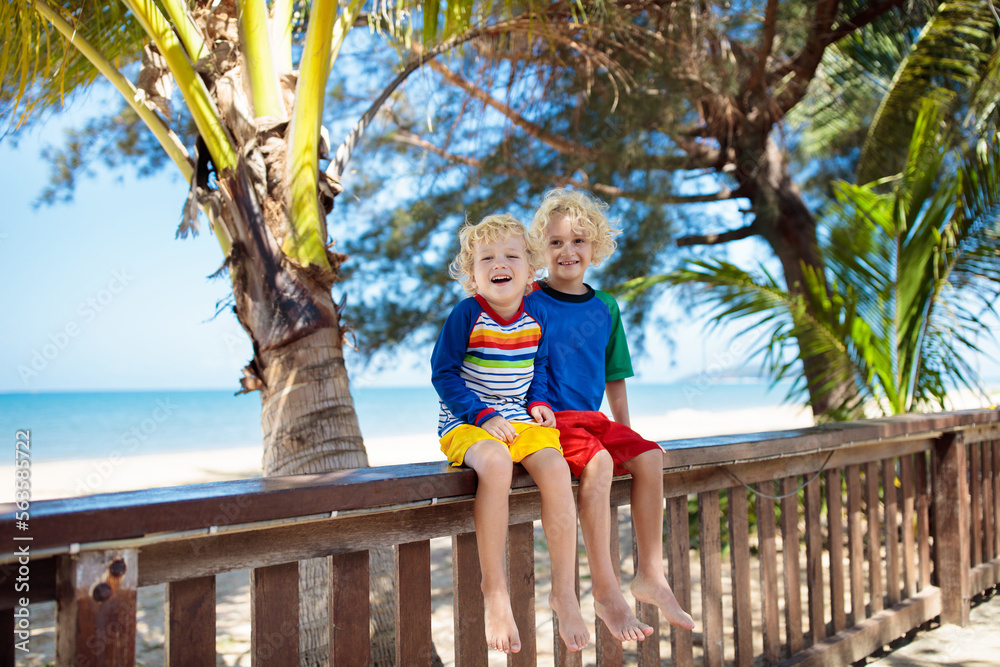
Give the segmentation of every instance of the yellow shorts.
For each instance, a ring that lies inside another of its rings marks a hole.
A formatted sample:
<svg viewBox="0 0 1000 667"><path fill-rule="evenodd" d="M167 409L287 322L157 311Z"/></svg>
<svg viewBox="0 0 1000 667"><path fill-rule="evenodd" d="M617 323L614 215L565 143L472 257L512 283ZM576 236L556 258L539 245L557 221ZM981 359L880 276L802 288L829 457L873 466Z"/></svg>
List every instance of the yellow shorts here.
<svg viewBox="0 0 1000 667"><path fill-rule="evenodd" d="M556 428L544 427L536 424L519 422L510 422L517 434L512 444L508 445L478 426L463 424L447 432L440 440L441 449L453 466L462 466L466 452L471 446L482 440L495 440L507 445L514 463L518 463L529 455L545 448L553 448L562 453L559 443L559 433Z"/></svg>

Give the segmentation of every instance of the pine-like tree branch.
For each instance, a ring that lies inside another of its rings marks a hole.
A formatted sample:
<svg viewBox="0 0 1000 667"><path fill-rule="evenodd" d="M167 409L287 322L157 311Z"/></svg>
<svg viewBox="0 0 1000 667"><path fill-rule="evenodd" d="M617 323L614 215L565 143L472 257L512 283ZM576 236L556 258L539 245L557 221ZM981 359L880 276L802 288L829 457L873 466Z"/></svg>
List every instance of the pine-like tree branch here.
<svg viewBox="0 0 1000 667"><path fill-rule="evenodd" d="M463 78L441 63L433 60L430 64L432 69L439 73L446 82L463 90L471 97L478 100L497 111L506 117L515 125L531 136L561 153L581 156L590 159L595 159L601 156L600 152L583 145L572 142L551 133L525 118L511 107L498 100L479 87Z"/></svg>
<svg viewBox="0 0 1000 667"><path fill-rule="evenodd" d="M717 245L747 238L754 235L758 235L759 231L755 223L745 226L745 227L717 234L695 235L687 236L677 239L676 244L679 247L683 247L699 245Z"/></svg>
<svg viewBox="0 0 1000 667"><path fill-rule="evenodd" d="M883 0L874 3L866 9L859 12L841 24L831 32L827 41L827 45L834 43L846 36L866 26L889 11L904 4L907 0Z"/></svg>
<svg viewBox="0 0 1000 667"><path fill-rule="evenodd" d="M645 154L628 159L628 169L650 171L670 171L683 170L714 169L718 167L721 154L718 149L695 141L687 140L675 136L674 141L687 154L681 155L663 155Z"/></svg>
<svg viewBox="0 0 1000 667"><path fill-rule="evenodd" d="M415 71L428 62L433 64L436 56L478 37L491 34L503 34L506 26L494 25L471 30L445 41L426 51L415 49L416 54L383 90L380 94L364 113L351 132L338 148L332 161L326 170L328 175L338 181L359 141L370 124L391 94Z"/></svg>
<svg viewBox="0 0 1000 667"><path fill-rule="evenodd" d="M738 192L726 188L716 193L697 195L655 195L650 197L649 192L631 191L609 184L591 182L588 178L578 179L565 176L537 172L501 165L490 165L487 170L493 173L516 177L534 182L544 181L555 187L572 186L576 188L588 190L603 196L677 205L714 202L732 199L741 196ZM484 161L473 157L454 154L411 132L404 130L397 130L390 135L389 139L429 151L451 162L468 166L475 169L487 171Z"/></svg>
<svg viewBox="0 0 1000 667"><path fill-rule="evenodd" d="M764 18L763 29L759 46L756 55L756 63L746 85L746 89L752 91L761 85L766 71L767 62L771 54L776 33L777 13L779 3L778 0L768 0Z"/></svg>

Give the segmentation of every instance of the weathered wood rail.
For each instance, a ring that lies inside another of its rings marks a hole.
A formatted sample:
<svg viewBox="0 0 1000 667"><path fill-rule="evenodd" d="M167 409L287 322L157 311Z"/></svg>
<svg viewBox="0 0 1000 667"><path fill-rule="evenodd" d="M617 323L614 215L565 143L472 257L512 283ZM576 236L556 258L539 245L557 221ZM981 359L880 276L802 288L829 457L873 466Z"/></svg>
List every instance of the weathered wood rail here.
<svg viewBox="0 0 1000 667"><path fill-rule="evenodd" d="M667 545L671 585L687 609L699 590L698 634L661 627L670 634L668 656L655 638L638 644L639 665L787 664L842 665L858 660L934 618L961 625L968 621L971 598L1000 584L1000 410L975 410L845 423L799 430L663 442ZM216 665L215 575L252 568L252 658L257 665L297 665L298 561L328 557L331 653L333 665L369 664L368 549L394 547L397 665L429 665L431 647L430 538L452 536L456 665L480 666L487 664L471 501L476 482L473 472L430 463L279 478L256 479L37 502L31 505L30 542L15 530L14 504L2 505L2 664L13 664L23 601L57 600L57 662L61 665L126 665L134 663L137 587L166 583L165 665ZM512 595L524 646L507 664L536 665L533 524L539 517L539 499L529 477L521 472L513 483L509 548ZM597 662L602 666L623 664L622 647L598 627ZM630 479L618 478L612 489L613 516L628 503ZM696 549L689 549L688 526L694 512L699 530ZM556 648L556 664L579 664L579 656ZM18 576L31 583L29 592L14 591ZM656 609L640 609L644 618L655 621Z"/></svg>

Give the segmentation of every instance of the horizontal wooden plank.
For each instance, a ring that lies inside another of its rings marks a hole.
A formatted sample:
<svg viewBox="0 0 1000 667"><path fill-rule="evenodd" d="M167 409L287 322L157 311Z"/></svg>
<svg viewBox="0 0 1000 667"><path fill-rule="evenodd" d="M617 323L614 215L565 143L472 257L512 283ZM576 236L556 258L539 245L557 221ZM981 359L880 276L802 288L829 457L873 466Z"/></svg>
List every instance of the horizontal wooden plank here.
<svg viewBox="0 0 1000 667"><path fill-rule="evenodd" d="M665 468L698 465L718 464L726 461L763 458L838 446L850 443L860 443L975 425L1000 423L1000 412L987 410L968 410L927 414L907 414L890 417L852 422L842 422L810 428L665 441L660 443L665 449Z"/></svg>
<svg viewBox="0 0 1000 667"><path fill-rule="evenodd" d="M341 471L320 475L304 475L185 486L33 503L32 598L38 601L54 599L54 559L46 555L69 552L72 544L103 548L110 541L146 540L139 546L144 585L215 574L245 567L263 567L294 559L344 552L330 535L351 534L366 546L387 545L471 530L471 512L457 512L429 506L433 498L452 506L448 499L472 496L476 478L471 471L453 468L442 462ZM904 441L874 441L843 446L830 433L847 442L860 434L911 432L917 427L962 427L964 437L979 438L984 429L1000 429L1000 411L966 411L877 421L867 426L847 424L784 433L780 443L809 453L767 459L768 448L751 452L765 460L748 460L746 445L766 442L746 435L700 439L696 442L714 442L712 458L689 450L691 460L725 459L730 465L666 470L664 476L671 494L687 494L728 487L733 483L731 472L748 484L788 475L812 473L825 463L830 468L925 450L930 441L913 436ZM397 518L385 520L389 533L379 537L355 528L372 522L372 515L345 516L298 524L296 517L315 517L365 506L366 502ZM521 490L512 497L532 496L534 500L520 502L521 514L511 516L512 521L537 520L537 494L529 477L520 469L512 486ZM618 478L612 488L612 503L629 504L629 478ZM294 536L295 548L286 553L270 553L277 542L262 534ZM6 587L0 594L0 609L11 609L15 602ZM7 533L13 533L10 510L0 524ZM189 531L170 535L160 530L168 526ZM263 522L296 520L280 528ZM671 450L664 453L665 466L678 452ZM222 526L219 534L210 534L209 526ZM247 531L246 535L225 534L227 530ZM815 451L822 440L828 449ZM662 443L669 446L694 440ZM353 549L363 546L356 540ZM969 427L974 422L987 425Z"/></svg>
<svg viewBox="0 0 1000 667"><path fill-rule="evenodd" d="M471 470L450 467L446 461L337 471L328 473L254 479L171 487L36 502L32 504L33 551L42 555L48 550L66 548L70 545L129 539L158 533L190 531L210 527L268 521L370 507L396 505L472 495L475 489L475 475ZM909 415L777 432L746 434L664 442L664 468L669 470L753 460L842 447L848 443L870 442L944 429L1000 423L1000 412L985 409L926 415ZM14 534L14 504L0 503L0 535ZM519 467L513 485L517 489L532 486L531 478ZM982 430L967 428L970 439ZM3 554L0 562L9 561L9 554Z"/></svg>
<svg viewBox="0 0 1000 667"><path fill-rule="evenodd" d="M378 514L337 517L323 521L293 524L257 531L210 535L197 538L148 545L139 550L140 587L237 570L271 566L294 560L308 559L474 531L471 500L452 503L419 507ZM54 558L32 560L32 602L42 602L54 599ZM540 498L537 490L513 494L510 499L510 519L512 524L540 520ZM14 609L15 600L10 586L0 589L0 609ZM35 589L35 572L49 573L53 585Z"/></svg>
<svg viewBox="0 0 1000 667"><path fill-rule="evenodd" d="M932 449L934 441L930 439L916 438L902 441L892 440L858 444L850 447L833 451L821 451L759 461L751 461L679 471L664 471L664 486L668 497L724 488L732 485L735 480L749 485L794 475L813 475L822 468L837 469L850 465L882 460L889 456L900 456Z"/></svg>
<svg viewBox="0 0 1000 667"><path fill-rule="evenodd" d="M1000 583L1000 558L996 558L988 562L980 564L972 569L969 574L970 584L970 594L976 595Z"/></svg>
<svg viewBox="0 0 1000 667"><path fill-rule="evenodd" d="M261 531L210 535L178 541L147 545L140 549L140 585L144 586L243 569L273 565L297 559L318 557L378 546L387 546L473 530L470 500L432 506L423 506L371 515L340 516L316 522L292 524ZM697 474L693 471L665 473L666 489L690 489L697 492L731 485L731 478L717 467ZM32 560L33 588L32 599L40 602L54 599L54 559ZM537 491L528 490L511 495L511 522L533 521L541 517ZM782 471L793 474L818 467L817 454L773 461ZM732 467L747 479L766 478L774 473L768 461L759 472L750 463ZM611 498L614 503L627 505L629 501L629 479L617 478L613 484ZM13 608L15 600L9 590L0 591L0 609ZM878 459L881 453L877 447L871 453ZM281 552L273 550L274 544L282 544Z"/></svg>
<svg viewBox="0 0 1000 667"><path fill-rule="evenodd" d="M969 444L995 440L1000 439L1000 423L995 424L981 425L963 428L963 437L965 442Z"/></svg>
<svg viewBox="0 0 1000 667"><path fill-rule="evenodd" d="M159 488L32 503L32 548L35 553L76 543L82 544L133 538L164 532L179 532L296 517L373 507L395 505L475 494L476 475L471 469L453 468L443 462L344 470L327 473L284 476ZM13 504L4 505L0 531L13 532ZM524 486L531 486L530 476L522 471L515 481Z"/></svg>
<svg viewBox="0 0 1000 667"><path fill-rule="evenodd" d="M316 523L294 524L263 531L212 536L193 541L151 545L140 550L139 558L140 586L149 585L234 570L272 565L291 560L299 560L411 542L437 537L474 531L472 511L473 500L462 502L403 510L381 514L338 518ZM511 495L510 502L510 523L540 520L540 500L538 491Z"/></svg>
<svg viewBox="0 0 1000 667"><path fill-rule="evenodd" d="M806 667L841 667L862 659L888 643L940 614L941 608L940 588L928 587L913 597L879 613L804 650L800 651L781 664L781 667L801 666Z"/></svg>

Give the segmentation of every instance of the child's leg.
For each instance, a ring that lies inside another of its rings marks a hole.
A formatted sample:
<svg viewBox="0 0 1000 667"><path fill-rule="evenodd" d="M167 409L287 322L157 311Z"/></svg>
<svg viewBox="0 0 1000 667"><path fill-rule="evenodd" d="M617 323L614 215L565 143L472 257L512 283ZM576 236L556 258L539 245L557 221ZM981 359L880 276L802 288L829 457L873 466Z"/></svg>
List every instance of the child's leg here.
<svg viewBox="0 0 1000 667"><path fill-rule="evenodd" d="M549 550L551 562L552 582L549 602L559 621L559 633L570 651L580 651L590 642L590 634L581 613L575 587L576 543L576 516L569 469L559 450L551 448L544 448L525 457L521 462L539 489L542 501L541 519Z"/></svg>
<svg viewBox="0 0 1000 667"><path fill-rule="evenodd" d="M636 599L649 604L655 604L669 623L682 628L693 629L694 623L690 615L682 609L667 581L663 571L663 460L661 450L648 450L622 464L632 475L631 508L634 525L638 558L637 573L631 585L631 591Z"/></svg>
<svg viewBox="0 0 1000 667"><path fill-rule="evenodd" d="M505 568L505 552L509 518L508 500L513 468L510 452L504 444L496 440L483 440L475 443L465 453L464 464L475 470L478 478L474 507L474 520L482 577L481 587L484 597L486 636L489 647L507 653L520 651L520 642L510 603Z"/></svg>
<svg viewBox="0 0 1000 667"><path fill-rule="evenodd" d="M618 563L613 563L610 555L611 537L610 490L613 471L613 462L609 453L602 449L595 454L580 475L578 495L579 516L592 578L595 612L618 641L640 641L653 632L653 628L639 621L622 595L618 575Z"/></svg>

